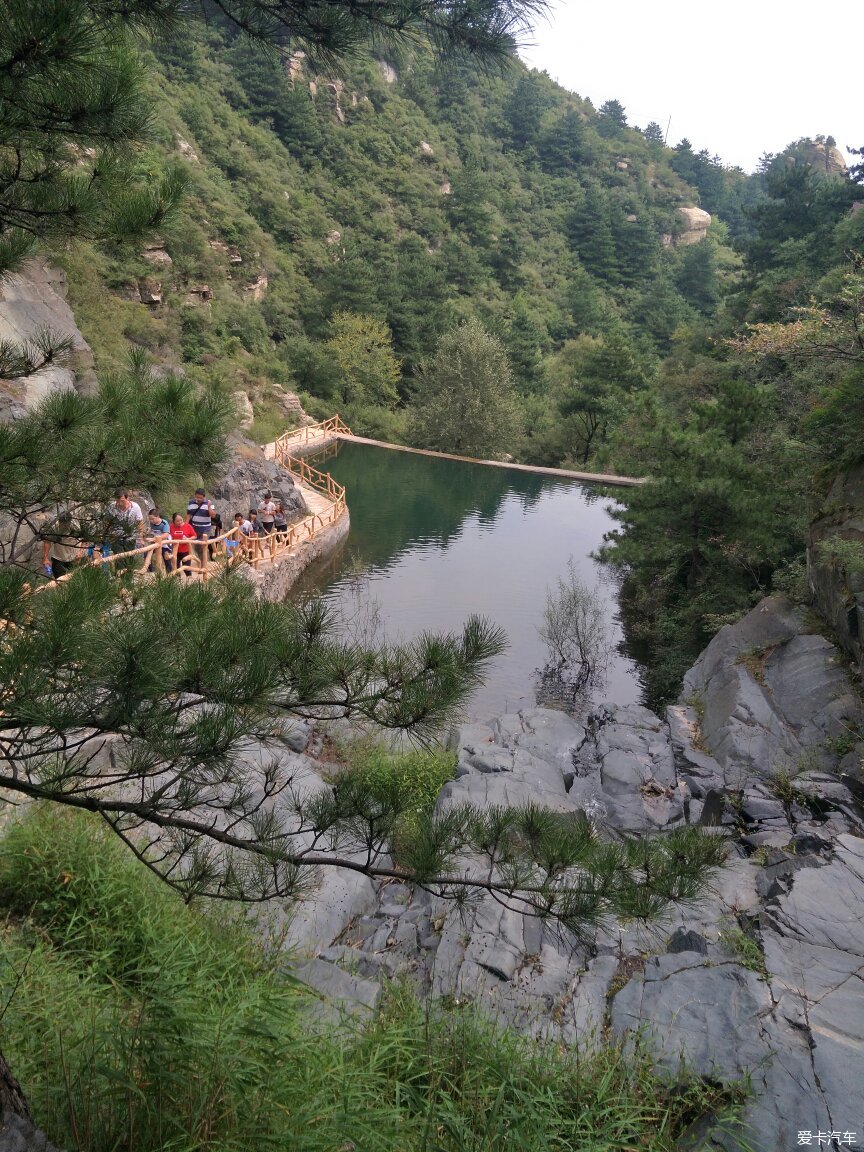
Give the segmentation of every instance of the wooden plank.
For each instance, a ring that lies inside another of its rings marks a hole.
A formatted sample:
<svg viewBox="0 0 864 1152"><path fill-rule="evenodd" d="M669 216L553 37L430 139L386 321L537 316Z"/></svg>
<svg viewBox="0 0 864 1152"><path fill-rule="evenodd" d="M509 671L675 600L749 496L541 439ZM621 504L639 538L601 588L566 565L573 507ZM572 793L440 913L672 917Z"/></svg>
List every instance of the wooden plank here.
<svg viewBox="0 0 864 1152"><path fill-rule="evenodd" d="M385 448L392 450L468 463L508 469L567 479L572 479L615 486L639 486L645 483L647 479L608 474L598 474L571 470L471 458L463 456L430 450L421 449L360 436L353 434L336 433L339 439Z"/></svg>

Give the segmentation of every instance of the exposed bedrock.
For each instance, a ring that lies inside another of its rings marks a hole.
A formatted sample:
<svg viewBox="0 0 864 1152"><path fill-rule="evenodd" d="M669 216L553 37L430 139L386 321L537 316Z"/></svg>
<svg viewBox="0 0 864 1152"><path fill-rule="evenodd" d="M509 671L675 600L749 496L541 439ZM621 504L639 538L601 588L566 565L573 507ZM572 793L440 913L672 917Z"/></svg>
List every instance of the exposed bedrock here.
<svg viewBox="0 0 864 1152"><path fill-rule="evenodd" d="M681 701L662 719L643 708L604 705L582 721L539 707L454 729L449 738L458 756L457 777L443 788L438 804L540 804L557 811L580 811L620 833L652 833L684 823L715 825L731 839L730 855L711 892L696 905L671 908L663 922L648 929L613 922L581 942L485 898L463 911L398 883L371 887L353 877L328 876L288 929L289 941L305 959L299 974L331 1004L359 1013L371 1011L388 976L406 973L433 996L477 1003L503 1026L586 1050L610 1032L630 1044L637 1031L646 1036L658 1065L674 1074L682 1066L722 1082L748 1077L753 1091L737 1135L713 1129L709 1118L696 1127L688 1147L736 1149L748 1144L759 1152L796 1147L798 1131L855 1133L864 1145L864 822L859 802L862 712L840 653L782 598L771 598L717 635L687 677Z"/></svg>

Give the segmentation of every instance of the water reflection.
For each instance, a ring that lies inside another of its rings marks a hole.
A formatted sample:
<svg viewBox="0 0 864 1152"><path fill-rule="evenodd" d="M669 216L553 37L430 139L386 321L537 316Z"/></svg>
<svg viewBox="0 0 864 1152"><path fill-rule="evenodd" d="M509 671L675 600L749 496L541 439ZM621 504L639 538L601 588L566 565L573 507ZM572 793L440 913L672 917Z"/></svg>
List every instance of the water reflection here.
<svg viewBox="0 0 864 1152"><path fill-rule="evenodd" d="M548 593L567 572L571 556L577 578L595 591L607 621L610 651L604 696L622 704L639 698L638 668L621 650L622 634L618 614L618 583L589 556L614 524L608 513L609 498L582 484L524 472L473 465L347 443L324 466L347 491L352 531L339 552L307 572L294 594L320 589L345 619L375 621L375 634L383 630L390 640L408 639L424 631L458 630L470 613L485 615L505 629L511 646L490 666L485 684L470 701L469 714L482 720L511 707L535 701L536 672L547 663L546 647L540 633Z"/></svg>

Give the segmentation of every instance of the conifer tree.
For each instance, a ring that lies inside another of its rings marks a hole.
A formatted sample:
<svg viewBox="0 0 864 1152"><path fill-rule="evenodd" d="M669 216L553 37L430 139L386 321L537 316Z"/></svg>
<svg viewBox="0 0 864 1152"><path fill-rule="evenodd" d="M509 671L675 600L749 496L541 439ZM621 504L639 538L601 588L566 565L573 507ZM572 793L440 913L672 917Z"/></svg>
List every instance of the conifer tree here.
<svg viewBox="0 0 864 1152"><path fill-rule="evenodd" d="M544 167L552 173L560 174L572 171L577 165L591 162L592 152L587 130L582 118L576 110L571 108L565 111L564 115L552 122L540 139L539 150Z"/></svg>
<svg viewBox="0 0 864 1152"><path fill-rule="evenodd" d="M586 185L581 203L572 213L567 223L568 239L585 267L599 279L614 282L617 276L616 250L611 221L611 209L607 193L592 180Z"/></svg>

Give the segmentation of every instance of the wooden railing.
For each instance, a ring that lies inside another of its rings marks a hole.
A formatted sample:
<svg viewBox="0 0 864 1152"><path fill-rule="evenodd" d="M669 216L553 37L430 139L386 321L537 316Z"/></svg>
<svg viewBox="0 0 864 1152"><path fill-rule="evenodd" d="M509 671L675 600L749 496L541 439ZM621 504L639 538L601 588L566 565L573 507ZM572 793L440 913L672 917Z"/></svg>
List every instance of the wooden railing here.
<svg viewBox="0 0 864 1152"><path fill-rule="evenodd" d="M217 537L205 540L189 538L174 540L161 536L126 552L95 556L82 566L100 566L110 570L130 572L137 578L153 575L178 576L208 581L227 565L246 562L258 569L263 562L271 563L280 560L302 543L312 539L324 528L337 521L346 509L345 489L329 475L313 467L303 459L291 456L286 443L310 443L320 435L352 435L350 430L337 414L326 421L284 434L274 444L274 458L300 482L316 491L326 499L326 505L284 529L265 535L245 536L237 526ZM71 572L55 580L40 585L33 590L38 592L66 581L72 576ZM180 554L181 546L188 546L188 552ZM170 572L166 563L169 557L171 561ZM181 556L189 561L181 564Z"/></svg>
<svg viewBox="0 0 864 1152"><path fill-rule="evenodd" d="M289 446L295 447L309 444L329 436L337 437L353 435L350 429L341 419L338 413L324 421L287 431L277 438L274 445L274 456L278 461L280 450L290 455Z"/></svg>
<svg viewBox="0 0 864 1152"><path fill-rule="evenodd" d="M190 537L177 540L162 536L153 539L132 550L104 555L95 555L82 563L76 563L75 570L90 566L129 572L137 576L155 574L166 576L184 575L205 580L212 578L221 568L242 558L247 541L237 526L220 536L203 540ZM74 573L70 572L57 579L38 586L34 591L40 591L69 580ZM189 551L180 554L180 548L185 546ZM171 559L170 571L165 559ZM188 563L181 563L188 558Z"/></svg>
<svg viewBox="0 0 864 1152"><path fill-rule="evenodd" d="M263 536L245 537L241 546L245 551L243 557L256 568L264 561L277 561L296 548L299 544L312 539L324 528L338 520L346 508L345 490L326 476L326 480L330 481L338 491L324 508L307 516L283 530Z"/></svg>
<svg viewBox="0 0 864 1152"><path fill-rule="evenodd" d="M316 490L331 500L344 499L345 493L344 487L335 482L328 473L323 473L309 464L305 459L291 456L277 443L275 460L304 484Z"/></svg>

